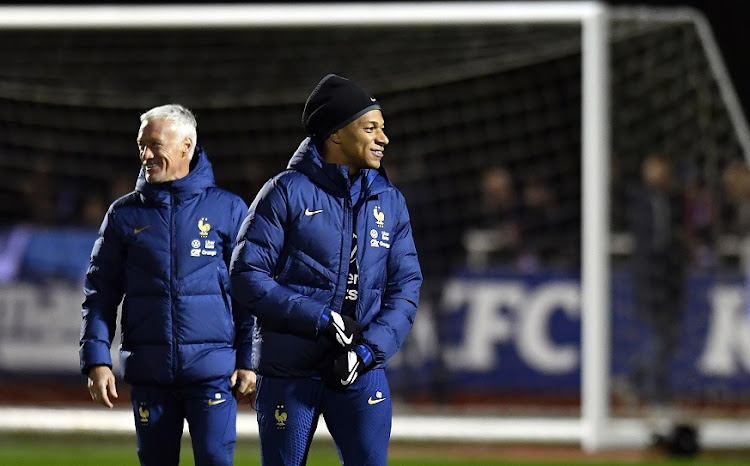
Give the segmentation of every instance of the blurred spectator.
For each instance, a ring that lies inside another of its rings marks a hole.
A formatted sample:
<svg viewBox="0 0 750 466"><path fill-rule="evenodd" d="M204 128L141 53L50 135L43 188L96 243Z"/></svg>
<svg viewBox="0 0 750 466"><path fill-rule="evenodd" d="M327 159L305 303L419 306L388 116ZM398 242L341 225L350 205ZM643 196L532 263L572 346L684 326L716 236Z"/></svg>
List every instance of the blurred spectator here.
<svg viewBox="0 0 750 466"><path fill-rule="evenodd" d="M479 219L476 223L477 227L467 230L464 235L464 245L468 255L467 260L470 268L479 269L490 266L512 267L524 273L536 272L541 268L568 268L576 265L580 249L580 216L572 213L579 209L566 209L558 203L557 194L545 179L536 175L530 175L522 189L520 198L510 171L502 167L492 167L483 173L481 184L481 197Z"/></svg>
<svg viewBox="0 0 750 466"><path fill-rule="evenodd" d="M699 173L697 169L691 165L688 169L685 178L685 224L687 239L692 252L694 265L703 269L716 266L716 255L713 245L714 230L716 219L716 201L703 175Z"/></svg>
<svg viewBox="0 0 750 466"><path fill-rule="evenodd" d="M559 205L558 200L554 191L548 182L542 178L531 175L525 185L523 191L523 202L521 224L521 254L518 260L518 267L525 272L533 272L541 266L553 267L570 266L578 254L576 224L579 220L572 216L568 218L565 210Z"/></svg>
<svg viewBox="0 0 750 466"><path fill-rule="evenodd" d="M744 160L734 160L726 167L723 173L723 186L730 209L730 216L728 220L727 230L729 234L735 236L737 239L741 271L745 281L746 301L745 308L748 316L750 316L750 298L746 295L750 293L750 168Z"/></svg>
<svg viewBox="0 0 750 466"><path fill-rule="evenodd" d="M497 230L501 236L501 247L508 249L514 249L518 246L521 212L515 186L511 174L507 169L500 167L493 167L484 173L482 184L482 218L483 226Z"/></svg>
<svg viewBox="0 0 750 466"><path fill-rule="evenodd" d="M750 233L750 169L744 160L734 160L728 164L723 173L722 182L727 201L730 207L729 216L726 227L728 233L744 237Z"/></svg>
<svg viewBox="0 0 750 466"><path fill-rule="evenodd" d="M491 265L496 266L512 266L518 253L521 214L519 201L511 174L506 168L494 166L483 172L481 183L480 216L478 223L478 227L467 231L464 238L464 243L469 255L469 264L475 268Z"/></svg>
<svg viewBox="0 0 750 466"><path fill-rule="evenodd" d="M683 324L686 275L688 252L685 241L684 224L684 196L675 188L672 167L668 159L662 155L654 155L645 159L642 165L642 183L632 189L629 207L630 222L635 242L635 248L632 263L636 316L646 328L647 332L640 348L637 348L629 376L632 385L643 402L657 409L667 406L671 403L670 364L680 340Z"/></svg>

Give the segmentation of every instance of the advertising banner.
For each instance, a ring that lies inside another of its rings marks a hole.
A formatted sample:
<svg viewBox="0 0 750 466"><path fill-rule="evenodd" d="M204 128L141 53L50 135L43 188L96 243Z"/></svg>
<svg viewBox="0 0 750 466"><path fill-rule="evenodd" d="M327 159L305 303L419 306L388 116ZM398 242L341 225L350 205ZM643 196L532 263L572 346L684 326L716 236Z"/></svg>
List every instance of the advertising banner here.
<svg viewBox="0 0 750 466"><path fill-rule="evenodd" d="M452 395L468 394L501 395L510 393L576 395L580 388L581 334L581 303L579 278L575 275L553 272L530 275L510 274L458 274L446 279L436 299L422 299L413 330L403 348L389 363L388 370L395 390L430 391L437 383L449 387ZM670 379L680 394L720 392L730 396L750 390L750 324L745 308L745 290L741 277L697 275L690 276L684 318L673 323L680 328L680 343L670 368ZM0 372L78 373L78 349L83 293L80 286L61 282L56 284L6 283L0 287ZM631 278L625 271L614 271L612 283L611 369L614 376L627 373L649 330L635 317ZM117 364L117 343L113 343L113 361ZM602 352L608 346L602 341Z"/></svg>
<svg viewBox="0 0 750 466"><path fill-rule="evenodd" d="M447 387L452 395L484 395L523 394L578 395L580 387L581 336L580 281L576 275L554 272L531 274L498 273L485 274L464 273L455 275L445 282L438 301L421 303L413 331L403 350L390 362L389 371L394 385L409 390L429 390L432 383ZM669 378L676 392L687 395L721 391L726 396L735 396L750 389L750 324L745 308L745 292L742 277L693 274L689 279L683 319L673 322L679 329L680 341L671 363ZM602 342L602 351L610 350L612 377L628 374L637 355L648 349L649 329L636 316L631 277L626 271L614 271L611 286L611 345Z"/></svg>

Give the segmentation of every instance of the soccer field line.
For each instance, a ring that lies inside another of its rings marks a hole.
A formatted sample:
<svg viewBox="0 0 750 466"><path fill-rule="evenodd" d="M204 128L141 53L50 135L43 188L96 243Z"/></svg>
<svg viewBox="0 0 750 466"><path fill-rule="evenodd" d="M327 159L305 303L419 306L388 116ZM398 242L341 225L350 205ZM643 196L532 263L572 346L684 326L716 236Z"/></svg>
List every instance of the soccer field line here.
<svg viewBox="0 0 750 466"><path fill-rule="evenodd" d="M394 440L472 441L483 442L512 441L539 441L553 443L579 443L580 420L576 418L510 418L433 415L396 415L393 419L392 436ZM130 433L134 431L133 412L125 409L106 410L93 408L0 407L0 431L82 432L93 433ZM258 438L258 432L255 412L240 412L237 416L237 436L247 438ZM330 434L322 416L316 432L316 438L330 438Z"/></svg>
<svg viewBox="0 0 750 466"><path fill-rule="evenodd" d="M462 416L434 415L394 415L391 438L395 441L427 442L494 443L530 443L576 445L581 442L582 423L579 418ZM75 408L6 407L0 407L0 432L17 432L22 431L60 433L78 432L83 433L132 433L134 429L133 413L129 410L121 409L106 410ZM750 444L750 419L704 419L694 422L699 430L700 443L705 447L724 448L747 448ZM612 447L642 448L648 445L652 438L646 420L634 418L614 418L607 423L613 442ZM237 418L237 435L241 438L258 438L258 433L255 412L239 412ZM330 433L321 417L315 439L330 439Z"/></svg>

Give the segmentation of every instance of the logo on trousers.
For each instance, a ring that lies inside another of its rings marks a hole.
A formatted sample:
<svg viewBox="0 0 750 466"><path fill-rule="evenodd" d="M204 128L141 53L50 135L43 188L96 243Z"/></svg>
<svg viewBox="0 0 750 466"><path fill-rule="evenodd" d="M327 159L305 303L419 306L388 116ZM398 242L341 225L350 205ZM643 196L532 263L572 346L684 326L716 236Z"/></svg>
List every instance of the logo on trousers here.
<svg viewBox="0 0 750 466"><path fill-rule="evenodd" d="M286 427L286 423L288 415L284 410L284 405L277 405L276 409L274 413L274 416L276 420L277 429L283 429Z"/></svg>
<svg viewBox="0 0 750 466"><path fill-rule="evenodd" d="M382 392L378 391L377 391L375 395L375 398L371 397L368 398L368 403L369 405L373 405L377 404L386 400L383 396Z"/></svg>

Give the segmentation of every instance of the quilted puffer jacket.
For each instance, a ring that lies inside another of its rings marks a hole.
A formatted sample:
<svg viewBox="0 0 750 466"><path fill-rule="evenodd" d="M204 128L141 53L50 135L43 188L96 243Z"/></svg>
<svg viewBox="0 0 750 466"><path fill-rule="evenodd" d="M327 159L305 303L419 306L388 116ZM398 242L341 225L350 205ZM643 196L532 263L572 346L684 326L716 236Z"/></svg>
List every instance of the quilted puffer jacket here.
<svg viewBox="0 0 750 466"><path fill-rule="evenodd" d="M354 231L357 236L356 257L359 269L358 298L353 317L364 327L363 341L357 348L368 354L359 353L366 362L371 356L373 367L382 367L403 343L415 320L422 278L404 197L387 178L383 168L364 170L362 176L351 182L345 167L325 162L307 138L289 161L288 168L265 184L252 204L241 230L231 263L231 284L233 296L257 318L253 346L253 366L260 374L283 377L315 376L318 367L335 348L335 343L321 336L332 310L340 313L345 296Z"/></svg>
<svg viewBox="0 0 750 466"><path fill-rule="evenodd" d="M122 301L120 321L122 334L120 353L123 376L127 383L157 385L184 384L231 375L235 368L250 368L252 316L233 306L229 286L229 263L240 225L247 212L247 206L241 198L216 186L211 165L204 151L198 146L192 160L189 174L179 180L155 184L146 183L143 170L139 175L135 191L115 201L106 214L93 249L84 287L85 295L79 354L81 371L85 374L95 365L111 366L110 345L115 334L118 306Z"/></svg>

